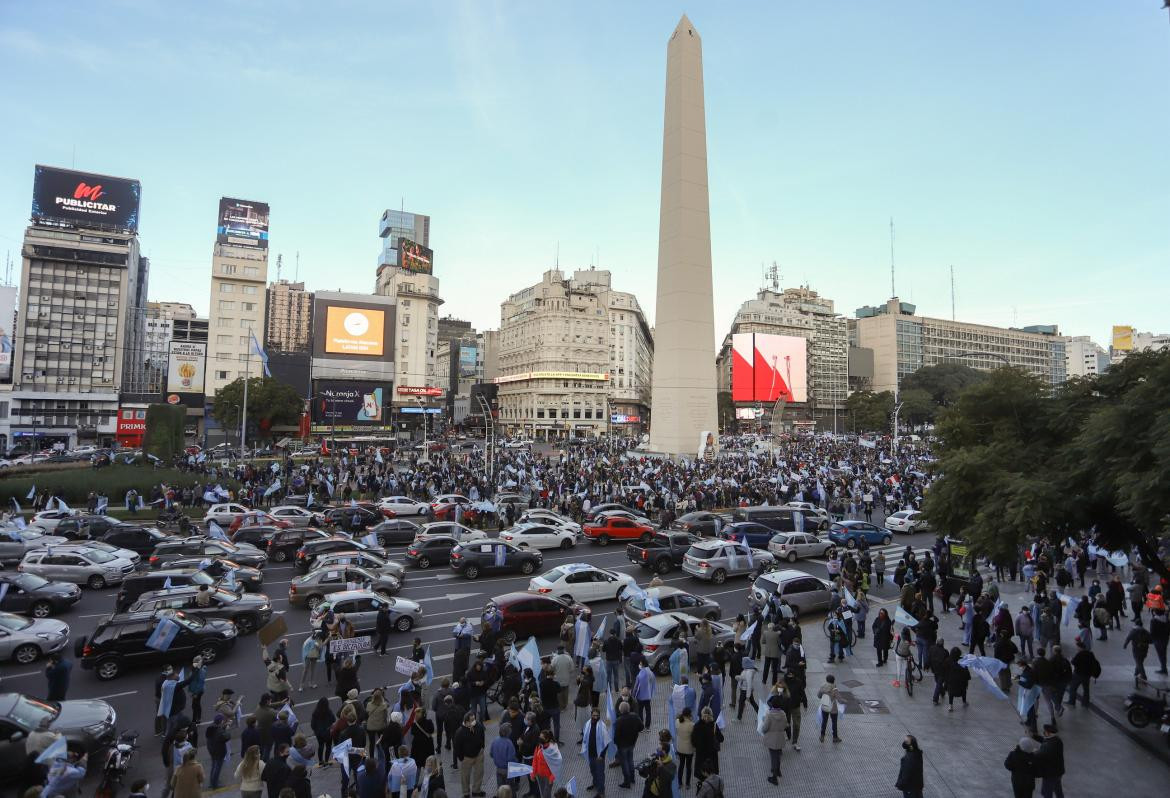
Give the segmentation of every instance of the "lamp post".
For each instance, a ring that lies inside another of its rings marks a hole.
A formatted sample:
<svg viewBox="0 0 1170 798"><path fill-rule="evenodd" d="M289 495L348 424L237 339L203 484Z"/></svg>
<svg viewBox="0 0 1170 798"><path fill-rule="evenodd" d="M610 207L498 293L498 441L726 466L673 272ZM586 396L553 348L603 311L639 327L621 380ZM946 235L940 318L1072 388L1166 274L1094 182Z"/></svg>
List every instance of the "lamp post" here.
<svg viewBox="0 0 1170 798"><path fill-rule="evenodd" d="M421 397L415 396L414 398L415 402L419 405L422 416L424 437L424 458L429 459L429 444L427 432L427 409L425 403Z"/></svg>

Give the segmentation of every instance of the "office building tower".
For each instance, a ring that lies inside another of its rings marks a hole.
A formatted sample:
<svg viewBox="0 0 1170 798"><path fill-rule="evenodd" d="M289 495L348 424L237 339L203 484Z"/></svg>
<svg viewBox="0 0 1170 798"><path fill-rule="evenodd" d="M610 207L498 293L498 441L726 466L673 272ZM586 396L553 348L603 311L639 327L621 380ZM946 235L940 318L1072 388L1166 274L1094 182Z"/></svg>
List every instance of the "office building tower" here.
<svg viewBox="0 0 1170 798"><path fill-rule="evenodd" d="M430 248L430 216L388 209L382 214L379 224L379 235L383 240L383 246L378 259L378 270L379 274L384 267L397 267L399 259L398 248L398 238L404 238L426 248Z"/></svg>
<svg viewBox="0 0 1170 798"><path fill-rule="evenodd" d="M265 350L276 352L307 352L311 349L313 314L313 293L306 291L303 282L291 283L285 279L269 284L267 291L265 330Z"/></svg>

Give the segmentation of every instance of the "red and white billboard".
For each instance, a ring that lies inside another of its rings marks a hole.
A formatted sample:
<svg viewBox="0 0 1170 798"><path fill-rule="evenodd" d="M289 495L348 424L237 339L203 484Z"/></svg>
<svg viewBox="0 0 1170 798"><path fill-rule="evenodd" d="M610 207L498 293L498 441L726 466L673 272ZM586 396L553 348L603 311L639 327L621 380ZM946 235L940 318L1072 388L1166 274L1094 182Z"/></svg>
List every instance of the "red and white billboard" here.
<svg viewBox="0 0 1170 798"><path fill-rule="evenodd" d="M738 402L774 402L783 396L787 402L807 403L807 341L804 337L749 333L741 333L732 335L732 400Z"/></svg>

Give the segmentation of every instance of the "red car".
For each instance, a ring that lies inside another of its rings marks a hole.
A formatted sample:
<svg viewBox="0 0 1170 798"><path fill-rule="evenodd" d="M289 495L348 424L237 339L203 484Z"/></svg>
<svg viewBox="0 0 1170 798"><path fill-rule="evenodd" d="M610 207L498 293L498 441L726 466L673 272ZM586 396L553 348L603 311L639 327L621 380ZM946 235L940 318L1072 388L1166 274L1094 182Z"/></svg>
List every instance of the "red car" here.
<svg viewBox="0 0 1170 798"><path fill-rule="evenodd" d="M495 597L491 600L501 613L501 632L513 631L519 640L531 636L550 636L558 634L561 626L566 618L573 617L580 611L588 609L583 605L571 603L563 599L524 592L514 592Z"/></svg>
<svg viewBox="0 0 1170 798"><path fill-rule="evenodd" d="M620 517L607 516L583 525L583 533L585 537L601 546L608 545L611 539L622 540L636 540L649 541L653 536L656 530L648 523L640 522Z"/></svg>

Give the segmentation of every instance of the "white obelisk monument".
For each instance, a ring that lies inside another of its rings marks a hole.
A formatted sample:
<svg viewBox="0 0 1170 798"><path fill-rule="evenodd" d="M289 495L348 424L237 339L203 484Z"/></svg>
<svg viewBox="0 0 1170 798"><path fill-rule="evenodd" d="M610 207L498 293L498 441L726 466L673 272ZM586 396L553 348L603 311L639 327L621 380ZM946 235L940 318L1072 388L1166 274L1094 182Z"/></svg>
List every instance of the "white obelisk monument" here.
<svg viewBox="0 0 1170 798"><path fill-rule="evenodd" d="M708 433L718 436L711 252L701 38L684 14L668 42L655 326L655 345L651 399L650 451L695 457Z"/></svg>

